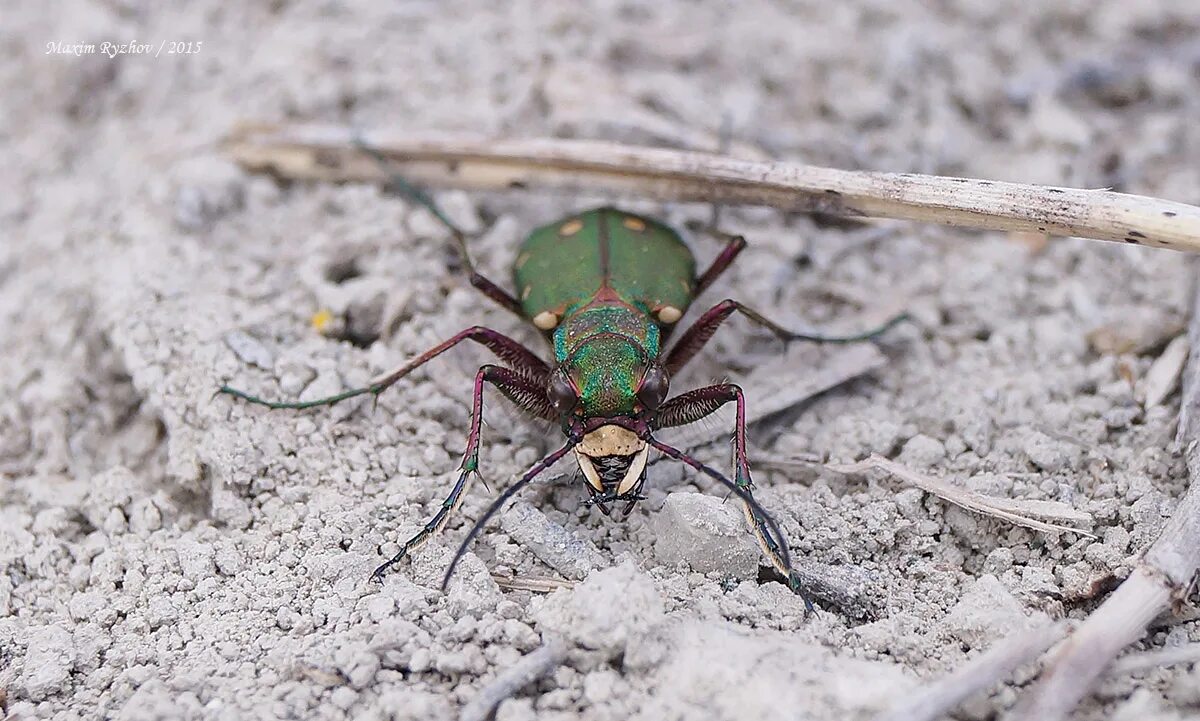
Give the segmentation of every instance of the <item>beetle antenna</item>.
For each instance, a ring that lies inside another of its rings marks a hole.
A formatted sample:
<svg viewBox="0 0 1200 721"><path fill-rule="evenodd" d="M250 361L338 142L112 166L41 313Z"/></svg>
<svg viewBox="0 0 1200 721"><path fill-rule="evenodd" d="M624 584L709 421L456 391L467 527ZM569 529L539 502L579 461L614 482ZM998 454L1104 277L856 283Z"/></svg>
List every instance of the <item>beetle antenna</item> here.
<svg viewBox="0 0 1200 721"><path fill-rule="evenodd" d="M360 136L356 135L352 142L357 149L371 157L376 163L387 178L385 188L405 197L427 209L441 223L454 234L463 234L444 213L432 198L424 191L396 172L389 158L376 148L368 143Z"/></svg>
<svg viewBox="0 0 1200 721"><path fill-rule="evenodd" d="M560 448L544 457L533 466L517 481L503 491L473 525L457 549L444 575L441 585L441 592L445 592L450 579L462 557L490 519L514 496L523 488L528 485L540 474L573 449L580 440L572 438Z"/></svg>
<svg viewBox="0 0 1200 721"><path fill-rule="evenodd" d="M715 469L703 463L680 450L649 437L646 441L661 452L674 459L684 463L712 478L724 486L750 507L753 513L761 517L773 537L773 540L779 549L778 553L786 568L791 569L790 553L784 536L773 518L752 495L749 491L726 477Z"/></svg>

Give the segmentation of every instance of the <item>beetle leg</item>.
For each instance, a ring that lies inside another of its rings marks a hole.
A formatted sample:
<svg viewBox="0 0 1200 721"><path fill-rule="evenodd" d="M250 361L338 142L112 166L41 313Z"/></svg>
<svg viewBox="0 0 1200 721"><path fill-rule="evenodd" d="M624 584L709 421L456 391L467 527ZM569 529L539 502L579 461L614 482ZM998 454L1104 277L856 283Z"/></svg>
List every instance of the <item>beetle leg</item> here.
<svg viewBox="0 0 1200 721"><path fill-rule="evenodd" d="M778 533L772 536L765 516L747 499L752 499L753 483L748 462L745 423L745 401L742 389L735 384L718 384L689 391L665 402L659 409L654 425L658 428L689 424L709 415L729 402L736 402L736 417L734 437L734 485L745 492L743 508L747 521L761 549L778 572L786 578L791 589L804 598L797 573L792 569L784 538Z"/></svg>
<svg viewBox="0 0 1200 721"><path fill-rule="evenodd" d="M393 370L375 377L367 386L350 390L328 397L306 401L292 402L270 401L224 385L217 392L235 396L253 404L264 405L273 409L303 409L332 404L357 396L369 393L376 396L413 371L464 340L477 342L491 350L502 360L514 367L531 385L535 385L548 374L549 368L535 353L517 341L497 331L481 326L475 326L462 331Z"/></svg>
<svg viewBox="0 0 1200 721"><path fill-rule="evenodd" d="M726 245L705 271L699 277L694 292L694 296L698 296L705 290L730 267L736 258L745 248L747 244L744 237L724 234L714 230L708 231L726 239Z"/></svg>
<svg viewBox="0 0 1200 721"><path fill-rule="evenodd" d="M420 531L406 541L399 552L373 572L372 578L379 580L389 569L443 530L451 515L461 504L467 483L471 476L478 474L480 438L480 431L482 419L484 383L490 383L525 410L544 417L553 417L551 406L541 390L522 375L510 369L494 365L484 365L477 373L474 385L472 414L469 433L457 481L439 509Z"/></svg>
<svg viewBox="0 0 1200 721"><path fill-rule="evenodd" d="M572 436L562 447L546 455L533 466L518 480L502 492L473 525L457 549L443 577L441 589L444 593L458 563L486 524L514 495L573 449L580 439Z"/></svg>
<svg viewBox="0 0 1200 721"><path fill-rule="evenodd" d="M663 365L669 374L674 374L683 367L704 347L724 321L735 312L739 311L754 323L763 327L785 342L803 340L821 343L851 343L873 339L898 323L909 318L907 313L898 314L877 327L862 332L844 335L832 335L790 331L736 300L726 299L709 309L691 325L670 350Z"/></svg>
<svg viewBox="0 0 1200 721"><path fill-rule="evenodd" d="M747 473L743 481L731 481L715 470L679 450L651 438L647 442L665 454L698 470L724 485L742 501L746 516L756 540L771 563L786 579L790 590L801 597L809 613L813 610L812 602L805 592L799 575L792 567L786 541L776 523L752 495L752 484Z"/></svg>
<svg viewBox="0 0 1200 721"><path fill-rule="evenodd" d="M355 143L358 148L375 160L387 178L385 189L401 196L423 207L431 213L453 236L462 260L468 272L470 284L495 302L520 317L524 318L520 301L491 280L477 271L471 259L466 240L466 234L449 219L431 197L420 188L411 183L393 169L391 161L377 149L356 138Z"/></svg>

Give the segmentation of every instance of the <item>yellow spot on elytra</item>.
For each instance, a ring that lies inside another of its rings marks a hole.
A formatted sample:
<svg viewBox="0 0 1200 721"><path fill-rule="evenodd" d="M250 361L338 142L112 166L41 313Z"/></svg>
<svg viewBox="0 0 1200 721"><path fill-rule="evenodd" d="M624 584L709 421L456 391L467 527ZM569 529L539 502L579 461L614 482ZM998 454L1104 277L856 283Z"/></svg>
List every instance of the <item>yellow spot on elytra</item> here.
<svg viewBox="0 0 1200 721"><path fill-rule="evenodd" d="M663 323L668 324L672 324L678 321L682 317L682 312L678 307L667 305L658 310L657 315L659 320Z"/></svg>
<svg viewBox="0 0 1200 721"><path fill-rule="evenodd" d="M521 300L526 300L530 294L532 290L532 285L528 285L523 288L521 295Z"/></svg>
<svg viewBox="0 0 1200 721"><path fill-rule="evenodd" d="M644 231L646 227L645 223L642 219L631 216L626 216L623 221L623 225L628 229L638 232Z"/></svg>
<svg viewBox="0 0 1200 721"><path fill-rule="evenodd" d="M690 294L692 291L690 283L686 280L680 280L680 284L686 294Z"/></svg>
<svg viewBox="0 0 1200 721"><path fill-rule="evenodd" d="M558 323L558 318L556 314L550 311L542 311L535 316L532 320L533 324L538 328L542 330L550 330L556 327Z"/></svg>
<svg viewBox="0 0 1200 721"><path fill-rule="evenodd" d="M333 313L327 309L321 309L310 318L310 322L313 328L319 333L323 333L328 329L334 318Z"/></svg>
<svg viewBox="0 0 1200 721"><path fill-rule="evenodd" d="M583 226L582 220L578 219L573 219L564 223L559 229L559 234L564 237L569 237L579 232Z"/></svg>
<svg viewBox="0 0 1200 721"><path fill-rule="evenodd" d="M515 269L521 269L526 262L530 259L531 255L528 251L519 255L515 263Z"/></svg>

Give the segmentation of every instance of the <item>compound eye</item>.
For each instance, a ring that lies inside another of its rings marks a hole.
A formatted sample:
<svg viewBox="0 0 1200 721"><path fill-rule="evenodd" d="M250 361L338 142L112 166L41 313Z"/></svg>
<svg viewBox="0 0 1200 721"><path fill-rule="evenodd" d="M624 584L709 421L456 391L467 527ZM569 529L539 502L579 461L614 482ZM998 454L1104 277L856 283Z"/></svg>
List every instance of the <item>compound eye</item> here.
<svg viewBox="0 0 1200 721"><path fill-rule="evenodd" d="M646 409L655 410L666 398L669 388L669 379L665 370L659 366L654 365L647 370L637 394L639 400Z"/></svg>
<svg viewBox="0 0 1200 721"><path fill-rule="evenodd" d="M551 376L547 388L547 396L556 411L560 414L565 414L573 409L578 399L577 393L568 378L564 374L556 373Z"/></svg>

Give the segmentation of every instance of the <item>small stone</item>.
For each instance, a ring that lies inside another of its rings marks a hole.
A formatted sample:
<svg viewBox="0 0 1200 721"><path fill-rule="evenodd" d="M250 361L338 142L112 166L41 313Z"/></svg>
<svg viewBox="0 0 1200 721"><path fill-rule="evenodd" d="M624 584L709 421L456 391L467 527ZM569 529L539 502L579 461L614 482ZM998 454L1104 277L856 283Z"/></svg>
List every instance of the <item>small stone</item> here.
<svg viewBox="0 0 1200 721"><path fill-rule="evenodd" d="M758 553L746 528L746 522L738 504L723 502L720 498L694 493L671 493L667 497L663 507L652 519L656 529L655 554L665 564L670 566L684 561L694 570L702 573L717 572L744 579L753 577L758 567Z"/></svg>
<svg viewBox="0 0 1200 721"><path fill-rule="evenodd" d="M281 629L287 631L295 627L301 617L292 609L286 606L282 606L277 609L276 616L276 625Z"/></svg>
<svg viewBox="0 0 1200 721"><path fill-rule="evenodd" d="M394 615L396 607L395 601L391 596L377 595L367 599L364 603L364 612L367 617L377 622L382 622Z"/></svg>
<svg viewBox="0 0 1200 721"><path fill-rule="evenodd" d="M220 546L214 554L214 563L216 568L223 574L229 576L235 575L242 570L244 564L241 554L237 548L231 544L226 543Z"/></svg>
<svg viewBox="0 0 1200 721"><path fill-rule="evenodd" d="M510 698L501 703L495 712L495 721L533 721L539 717L534 711L533 700L528 698Z"/></svg>
<svg viewBox="0 0 1200 721"><path fill-rule="evenodd" d="M946 458L946 449L942 443L936 439L919 433L906 442L899 456L899 462L910 467L930 468L935 466Z"/></svg>
<svg viewBox="0 0 1200 721"><path fill-rule="evenodd" d="M532 613L542 630L558 634L582 648L602 651L612 657L618 656L633 638L641 636L665 616L663 598L648 575L638 569L629 561L616 567L595 572L585 581L570 591L559 591L542 600ZM416 653L410 667L415 671Z"/></svg>
<svg viewBox="0 0 1200 721"><path fill-rule="evenodd" d="M146 612L146 619L152 628L158 628L162 626L175 621L178 617L178 612L171 600L167 595L159 595L151 598L148 604Z"/></svg>
<svg viewBox="0 0 1200 721"><path fill-rule="evenodd" d="M184 577L197 582L212 575L215 569L214 552L210 545L196 542L180 541L175 544L181 571Z"/></svg>
<svg viewBox="0 0 1200 721"><path fill-rule="evenodd" d="M985 647L1019 629L1030 626L1030 620L1025 614L1023 606L995 576L989 574L979 578L970 586L959 601L951 610L945 620L945 625L950 634L973 648Z"/></svg>
<svg viewBox="0 0 1200 721"><path fill-rule="evenodd" d="M533 505L519 500L501 514L501 526L515 542L530 550L541 560L568 578L582 581L591 571L609 566L609 560L589 541L566 530L563 526L554 522Z"/></svg>
<svg viewBox="0 0 1200 721"><path fill-rule="evenodd" d="M61 690L66 686L74 660L75 651L71 634L66 630L57 626L48 626L31 631L28 640L28 649L25 659L24 670L19 683L25 694L32 700L40 701Z"/></svg>
<svg viewBox="0 0 1200 721"><path fill-rule="evenodd" d="M1076 447L1063 441L1056 440L1041 432L1034 431L1025 438L1022 448L1031 463L1047 472L1056 472L1064 469L1072 465L1074 458L1078 455Z"/></svg>
<svg viewBox="0 0 1200 721"><path fill-rule="evenodd" d="M245 199L245 174L232 162L216 156L204 156L190 159L180 164L175 170L174 221L181 230L192 231L203 229L220 217L242 207Z"/></svg>
<svg viewBox="0 0 1200 721"><path fill-rule="evenodd" d="M1114 569L1121 565L1125 554L1111 546L1103 543L1092 543L1085 549L1084 558L1095 566L1110 569Z"/></svg>
<svg viewBox="0 0 1200 721"><path fill-rule="evenodd" d="M234 330L226 334L223 338L226 344L243 363L254 365L265 370L271 370L274 365L274 355L256 338L241 330Z"/></svg>
<svg viewBox="0 0 1200 721"><path fill-rule="evenodd" d="M211 487L211 504L210 509L213 519L230 527L239 529L247 527L253 518L250 509L244 500L238 496L215 475Z"/></svg>
<svg viewBox="0 0 1200 721"><path fill-rule="evenodd" d="M988 573L998 576L1011 568L1014 562L1014 558L1012 550L1006 547L998 547L989 553L984 562L984 570Z"/></svg>
<svg viewBox="0 0 1200 721"><path fill-rule="evenodd" d="M1118 430L1128 427L1141 413L1141 409L1134 406L1120 406L1111 409L1105 412L1102 417L1105 426L1111 430Z"/></svg>
<svg viewBox="0 0 1200 721"><path fill-rule="evenodd" d="M68 604L68 611L72 619L78 621L96 621L100 620L101 613L108 605L103 597L95 591L75 593Z"/></svg>
<svg viewBox="0 0 1200 721"><path fill-rule="evenodd" d="M358 698L358 694L352 689L345 686L341 686L333 691L330 697L331 702L340 709L347 710L352 707Z"/></svg>

